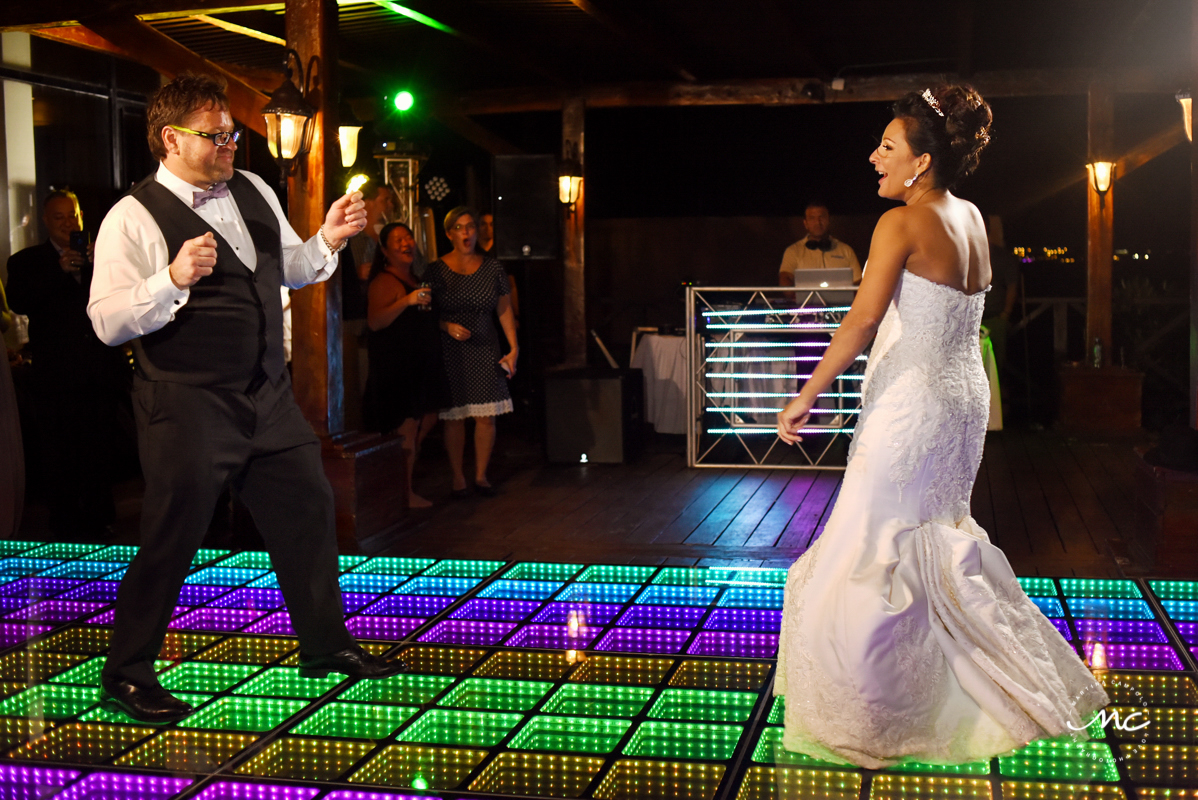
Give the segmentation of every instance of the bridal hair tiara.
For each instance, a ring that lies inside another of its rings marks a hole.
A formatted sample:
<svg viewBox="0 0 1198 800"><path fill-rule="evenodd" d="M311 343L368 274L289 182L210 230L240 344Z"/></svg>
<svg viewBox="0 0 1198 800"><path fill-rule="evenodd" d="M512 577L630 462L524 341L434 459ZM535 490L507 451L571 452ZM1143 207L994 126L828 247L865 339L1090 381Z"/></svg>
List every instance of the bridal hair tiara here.
<svg viewBox="0 0 1198 800"><path fill-rule="evenodd" d="M939 116L944 117L938 101L932 93L930 89L925 89L921 96L933 111Z"/></svg>

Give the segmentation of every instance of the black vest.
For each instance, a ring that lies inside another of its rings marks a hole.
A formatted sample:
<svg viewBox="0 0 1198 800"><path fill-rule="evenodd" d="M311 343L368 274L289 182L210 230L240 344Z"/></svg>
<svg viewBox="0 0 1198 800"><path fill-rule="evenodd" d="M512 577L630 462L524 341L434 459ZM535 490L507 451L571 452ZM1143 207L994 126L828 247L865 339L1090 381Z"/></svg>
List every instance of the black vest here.
<svg viewBox="0 0 1198 800"><path fill-rule="evenodd" d="M149 380L175 382L205 387L245 390L260 368L273 383L285 369L283 344L281 287L282 279L281 233L277 217L257 188L244 176L236 172L226 184L244 220L258 256L254 272L244 265L228 242L186 204L151 175L130 192L151 214L163 234L172 259L186 241L212 231L217 242L217 261L212 273L191 286L188 302L178 310L174 320L162 328L132 341L138 373Z"/></svg>

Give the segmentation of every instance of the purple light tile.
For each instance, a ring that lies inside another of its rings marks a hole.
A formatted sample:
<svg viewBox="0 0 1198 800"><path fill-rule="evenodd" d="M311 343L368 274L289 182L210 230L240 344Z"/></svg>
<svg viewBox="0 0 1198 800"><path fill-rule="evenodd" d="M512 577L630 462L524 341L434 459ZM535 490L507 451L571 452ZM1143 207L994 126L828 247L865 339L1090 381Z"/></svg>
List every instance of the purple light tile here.
<svg viewBox="0 0 1198 800"><path fill-rule="evenodd" d="M1087 665L1111 669L1146 670L1183 670L1184 666L1176 653L1168 645L1146 644L1107 644L1091 642L1084 642L1083 648Z"/></svg>
<svg viewBox="0 0 1198 800"><path fill-rule="evenodd" d="M1179 622L1175 623L1179 633L1183 640L1192 645L1198 645L1198 623L1190 622Z"/></svg>
<svg viewBox="0 0 1198 800"><path fill-rule="evenodd" d="M259 634L281 635L292 636L296 635L288 611L282 610L268 615L252 623L244 628L244 632Z"/></svg>
<svg viewBox="0 0 1198 800"><path fill-rule="evenodd" d="M33 605L7 615L5 620L24 620L32 622L43 622L57 623L75 620L94 613L107 604L57 600L44 600Z"/></svg>
<svg viewBox="0 0 1198 800"><path fill-rule="evenodd" d="M276 589L254 588L241 588L232 591L211 601L208 606L212 608L228 608L251 609L266 611L271 611L282 607L285 602L281 591ZM196 586L187 588L200 588Z"/></svg>
<svg viewBox="0 0 1198 800"><path fill-rule="evenodd" d="M425 623L428 619L424 618L357 616L346 620L346 627L355 637L388 641L402 639Z"/></svg>
<svg viewBox="0 0 1198 800"><path fill-rule="evenodd" d="M72 770L52 769L10 765L0 765L0 796L9 800L38 800L51 796L55 790L64 786L78 777L80 772Z"/></svg>
<svg viewBox="0 0 1198 800"><path fill-rule="evenodd" d="M96 581L76 587L58 596L58 600L68 600L84 602L93 602L108 604L115 602L120 581L105 581Z"/></svg>
<svg viewBox="0 0 1198 800"><path fill-rule="evenodd" d="M0 597L0 612L8 612L27 607L38 601L37 598L21 597Z"/></svg>
<svg viewBox="0 0 1198 800"><path fill-rule="evenodd" d="M732 632L702 632L686 652L691 655L722 656L748 658L772 658L777 654L779 636L775 634Z"/></svg>
<svg viewBox="0 0 1198 800"><path fill-rule="evenodd" d="M517 622L525 619L540 607L541 603L534 601L504 600L496 599L474 599L469 601L450 615L450 619L458 619Z"/></svg>
<svg viewBox="0 0 1198 800"><path fill-rule="evenodd" d="M189 613L172 620L167 627L174 629L209 631L230 631L239 630L265 615L262 611L251 609L199 608Z"/></svg>
<svg viewBox="0 0 1198 800"><path fill-rule="evenodd" d="M504 643L508 646L538 648L575 650L586 649L601 631L601 627L590 627L563 625L549 625L533 624L523 626Z"/></svg>
<svg viewBox="0 0 1198 800"><path fill-rule="evenodd" d="M81 585L82 581L75 580L48 578L23 578L0 585L0 597L27 597L41 599L54 597L63 593L74 587Z"/></svg>
<svg viewBox="0 0 1198 800"><path fill-rule="evenodd" d="M254 784L223 781L211 785L199 794L193 800L309 800L319 793L319 788L288 786L273 784ZM350 789L350 796L357 796L361 793Z"/></svg>
<svg viewBox="0 0 1198 800"><path fill-rule="evenodd" d="M550 625L567 624L574 618L579 625L602 626L608 624L618 615L623 606L618 604L596 604L577 602L555 602L548 605L533 617L531 622Z"/></svg>
<svg viewBox="0 0 1198 800"><path fill-rule="evenodd" d="M110 625L114 623L115 617L115 609L110 609L102 613L87 619L86 622L93 625ZM190 607L183 607L184 610L190 610ZM177 613L181 607L176 607Z"/></svg>
<svg viewBox="0 0 1198 800"><path fill-rule="evenodd" d="M418 639L422 642L429 642L464 645L489 645L496 644L510 631L515 627L515 623L460 620L447 620L437 624Z"/></svg>
<svg viewBox="0 0 1198 800"><path fill-rule="evenodd" d="M703 626L705 630L726 631L738 631L760 633L779 633L782 614L781 610L763 609L717 608L712 613Z"/></svg>
<svg viewBox="0 0 1198 800"><path fill-rule="evenodd" d="M378 599L380 595L371 593L342 592L342 599L343 611L346 615L354 613Z"/></svg>
<svg viewBox="0 0 1198 800"><path fill-rule="evenodd" d="M412 795L372 792L364 792L357 790L339 790L326 795L322 800L432 800L429 796L417 796Z"/></svg>
<svg viewBox="0 0 1198 800"><path fill-rule="evenodd" d="M594 649L601 651L612 651L646 653L679 653L692 634L689 630L680 630L631 628L612 628L598 643Z"/></svg>
<svg viewBox="0 0 1198 800"><path fill-rule="evenodd" d="M172 778L144 775L108 773L94 773L57 796L57 800L165 800L177 794L192 784L193 780L189 778Z"/></svg>
<svg viewBox="0 0 1198 800"><path fill-rule="evenodd" d="M0 628L0 648L11 646L50 630L55 626L49 625L14 623L1 623Z"/></svg>
<svg viewBox="0 0 1198 800"><path fill-rule="evenodd" d="M634 605L625 612L615 624L626 627L671 628L691 628L696 627L707 609L691 606L666 606Z"/></svg>
<svg viewBox="0 0 1198 800"><path fill-rule="evenodd" d="M1153 621L1096 619L1080 619L1075 621L1079 638L1088 642L1158 644L1166 644L1169 640L1159 624Z"/></svg>
<svg viewBox="0 0 1198 800"><path fill-rule="evenodd" d="M1049 621L1061 635L1065 640L1072 640L1072 634L1069 628L1067 620L1058 618L1050 618Z"/></svg>
<svg viewBox="0 0 1198 800"><path fill-rule="evenodd" d="M385 597L361 611L367 616L432 617L453 603L455 598L436 596L395 595Z"/></svg>
<svg viewBox="0 0 1198 800"><path fill-rule="evenodd" d="M197 607L208 604L212 600L230 592L230 588L223 586L212 586L200 584L185 584L182 588L177 602L181 605Z"/></svg>

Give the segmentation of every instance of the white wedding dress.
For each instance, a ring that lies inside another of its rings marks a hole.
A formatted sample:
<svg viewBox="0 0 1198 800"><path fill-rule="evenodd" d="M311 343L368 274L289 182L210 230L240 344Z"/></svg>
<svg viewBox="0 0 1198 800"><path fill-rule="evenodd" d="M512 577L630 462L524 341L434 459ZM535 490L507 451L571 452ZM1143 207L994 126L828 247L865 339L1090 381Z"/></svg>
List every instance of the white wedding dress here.
<svg viewBox="0 0 1198 800"><path fill-rule="evenodd" d="M989 390L977 342L985 292L969 295L903 270L893 301L878 330L865 378L863 404L839 498L822 536L788 571L775 693L785 697L784 748L822 759L880 769L906 760L946 764L985 760L1038 738L1070 735L1109 700L1080 658L1023 592L1006 559L969 515L971 492L982 455L989 410Z"/></svg>

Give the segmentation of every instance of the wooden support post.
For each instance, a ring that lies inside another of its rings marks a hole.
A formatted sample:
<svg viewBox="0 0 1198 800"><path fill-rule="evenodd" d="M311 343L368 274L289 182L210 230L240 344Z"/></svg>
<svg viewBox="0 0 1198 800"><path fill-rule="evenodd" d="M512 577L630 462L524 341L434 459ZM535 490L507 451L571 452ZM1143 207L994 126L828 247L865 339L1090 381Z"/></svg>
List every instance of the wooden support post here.
<svg viewBox="0 0 1198 800"><path fill-rule="evenodd" d="M576 367L585 366L587 359L586 287L585 274L585 179L580 186L577 200L572 211L567 209L564 228L564 332L566 365ZM576 147L576 156L581 167L585 165L585 103L581 97L572 97L563 104L562 126L563 148L562 158L567 158L571 149Z"/></svg>
<svg viewBox="0 0 1198 800"><path fill-rule="evenodd" d="M1088 180L1087 275L1086 364L1092 364L1092 349L1096 339L1101 343L1103 366L1111 363L1112 344L1111 337L1112 266L1113 256L1113 181L1110 189L1102 196L1094 189L1093 182ZM1112 83L1106 80L1096 80L1090 85L1088 95L1088 152L1090 161L1114 161L1114 93Z"/></svg>
<svg viewBox="0 0 1198 800"><path fill-rule="evenodd" d="M333 165L340 164L337 149L337 62L336 41L338 10L335 0L287 0L285 16L287 44L299 53L302 73L292 77L307 93L307 100L317 109L311 147L289 182L288 208L291 225L303 240L316 235L331 202L338 196ZM294 390L303 413L318 434L336 434L344 431L343 368L341 351L340 280L332 279L292 292ZM309 73L311 85L303 87Z"/></svg>

